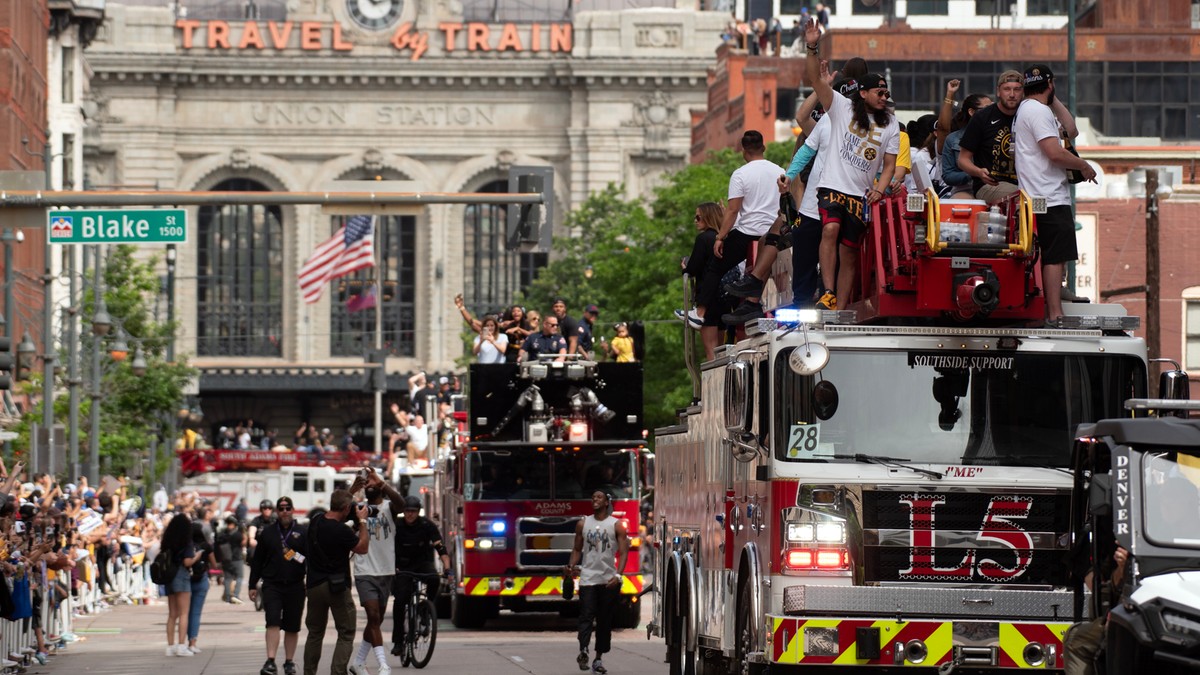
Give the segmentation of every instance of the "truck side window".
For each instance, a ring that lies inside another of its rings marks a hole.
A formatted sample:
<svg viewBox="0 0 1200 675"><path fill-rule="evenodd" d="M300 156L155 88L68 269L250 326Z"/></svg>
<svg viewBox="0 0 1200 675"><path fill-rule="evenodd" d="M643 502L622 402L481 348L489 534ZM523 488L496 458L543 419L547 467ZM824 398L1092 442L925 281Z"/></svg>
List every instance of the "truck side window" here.
<svg viewBox="0 0 1200 675"><path fill-rule="evenodd" d="M305 492L309 491L309 481L307 473L296 473L293 478L293 485L292 490L295 492Z"/></svg>
<svg viewBox="0 0 1200 675"><path fill-rule="evenodd" d="M319 493L324 493L326 490L325 479L314 479L313 484L313 491Z"/></svg>

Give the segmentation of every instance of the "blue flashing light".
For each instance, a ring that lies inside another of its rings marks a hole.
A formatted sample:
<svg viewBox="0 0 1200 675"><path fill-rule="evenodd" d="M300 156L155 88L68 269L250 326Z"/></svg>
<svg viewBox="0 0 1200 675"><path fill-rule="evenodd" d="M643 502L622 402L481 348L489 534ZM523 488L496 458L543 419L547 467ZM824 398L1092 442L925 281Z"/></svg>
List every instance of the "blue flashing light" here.
<svg viewBox="0 0 1200 675"><path fill-rule="evenodd" d="M503 521L495 521L491 523L490 529L492 533L499 534L503 534L506 530L506 523Z"/></svg>
<svg viewBox="0 0 1200 675"><path fill-rule="evenodd" d="M792 324L804 322L805 323L816 323L820 318L817 310L811 309L785 308L780 308L775 310L775 319L780 323L787 323Z"/></svg>

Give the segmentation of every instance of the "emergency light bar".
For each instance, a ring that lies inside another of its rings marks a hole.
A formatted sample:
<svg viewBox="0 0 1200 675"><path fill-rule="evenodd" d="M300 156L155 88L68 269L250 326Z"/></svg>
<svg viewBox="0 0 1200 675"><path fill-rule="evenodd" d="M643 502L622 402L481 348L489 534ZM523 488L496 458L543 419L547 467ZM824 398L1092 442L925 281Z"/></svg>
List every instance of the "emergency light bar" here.
<svg viewBox="0 0 1200 675"><path fill-rule="evenodd" d="M819 326L829 324L853 324L856 319L856 311L849 310L801 309L784 307L773 310L774 318L759 319L747 323L745 329L747 336L769 333L777 329L793 327L803 323L813 326Z"/></svg>
<svg viewBox="0 0 1200 675"><path fill-rule="evenodd" d="M520 364L520 375L521 379L538 380L552 379L563 380L581 380L595 377L596 371L596 362L587 360L565 361L541 360L540 356L538 361L525 361ZM560 355L546 355L547 358L556 358Z"/></svg>

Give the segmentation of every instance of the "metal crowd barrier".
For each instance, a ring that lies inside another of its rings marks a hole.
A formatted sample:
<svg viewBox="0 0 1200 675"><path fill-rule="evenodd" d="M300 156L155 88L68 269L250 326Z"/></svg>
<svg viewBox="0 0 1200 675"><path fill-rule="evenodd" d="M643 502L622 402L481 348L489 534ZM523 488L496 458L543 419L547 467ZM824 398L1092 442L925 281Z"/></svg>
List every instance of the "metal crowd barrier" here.
<svg viewBox="0 0 1200 675"><path fill-rule="evenodd" d="M43 562L31 570L30 605L35 591L42 596L39 617L43 632L43 640L50 654L60 651L78 639L73 630L73 620L77 612L91 614L106 610L111 604L148 604L158 597L157 588L149 579L149 568L144 552L132 555L122 554L106 561L108 588L102 589L95 559L90 556L77 561L77 565L86 565L90 570L80 575L81 583L77 592L71 593L70 570L57 573L66 579L67 596L55 606L54 585ZM17 673L19 666L28 667L37 657L37 641L32 618L15 620L0 619L0 673ZM8 583L11 592L12 579L4 579L1 583Z"/></svg>

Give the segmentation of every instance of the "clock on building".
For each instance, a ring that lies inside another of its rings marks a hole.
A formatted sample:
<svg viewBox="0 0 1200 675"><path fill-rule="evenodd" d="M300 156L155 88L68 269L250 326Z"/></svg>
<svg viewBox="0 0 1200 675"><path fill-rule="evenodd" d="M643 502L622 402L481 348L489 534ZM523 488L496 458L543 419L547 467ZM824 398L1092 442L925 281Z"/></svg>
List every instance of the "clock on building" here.
<svg viewBox="0 0 1200 675"><path fill-rule="evenodd" d="M398 19L403 8L403 0L346 0L346 5L349 15L355 23L364 28L371 30L382 30L391 27Z"/></svg>

